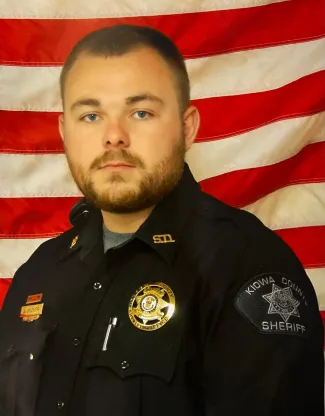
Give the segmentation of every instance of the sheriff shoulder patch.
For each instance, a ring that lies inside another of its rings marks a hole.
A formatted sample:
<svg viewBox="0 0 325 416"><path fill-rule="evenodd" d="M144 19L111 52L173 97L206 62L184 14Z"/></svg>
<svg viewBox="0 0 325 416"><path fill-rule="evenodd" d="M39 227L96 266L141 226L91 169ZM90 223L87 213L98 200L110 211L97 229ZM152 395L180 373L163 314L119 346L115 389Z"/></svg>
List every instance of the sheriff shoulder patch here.
<svg viewBox="0 0 325 416"><path fill-rule="evenodd" d="M280 334L295 335L304 337L308 336L308 328L308 303L303 290L294 280L294 279L280 273L273 273L263 274L255 277L246 283L240 290L236 298L235 304L237 309L245 319L252 323L259 332L267 334Z"/></svg>

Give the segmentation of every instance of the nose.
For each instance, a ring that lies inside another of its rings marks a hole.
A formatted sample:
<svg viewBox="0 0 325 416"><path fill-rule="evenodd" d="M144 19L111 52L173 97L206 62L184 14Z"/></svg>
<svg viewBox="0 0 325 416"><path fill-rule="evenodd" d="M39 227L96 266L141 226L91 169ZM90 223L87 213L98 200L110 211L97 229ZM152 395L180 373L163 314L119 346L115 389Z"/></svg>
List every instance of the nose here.
<svg viewBox="0 0 325 416"><path fill-rule="evenodd" d="M124 148L129 146L130 142L129 140L129 136L126 130L120 122L116 121L114 122L109 122L103 135L103 145L105 149L114 148Z"/></svg>

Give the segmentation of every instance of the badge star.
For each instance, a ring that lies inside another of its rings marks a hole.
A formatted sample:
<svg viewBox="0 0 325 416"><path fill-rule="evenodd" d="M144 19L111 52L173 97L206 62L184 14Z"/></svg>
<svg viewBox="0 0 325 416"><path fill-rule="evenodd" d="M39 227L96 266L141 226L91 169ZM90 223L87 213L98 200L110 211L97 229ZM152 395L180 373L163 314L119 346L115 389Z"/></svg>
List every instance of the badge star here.
<svg viewBox="0 0 325 416"><path fill-rule="evenodd" d="M137 316L141 318L144 324L146 325L148 321L153 320L157 320L157 319L161 320L165 314L160 310L169 306L169 303L164 300L163 297L166 291L162 290L152 289L147 290L145 289L143 294L136 297L137 305L136 311L137 309ZM149 312L141 309L141 303L142 301L148 294L155 295L156 299L157 299L157 303L155 307L152 311Z"/></svg>
<svg viewBox="0 0 325 416"><path fill-rule="evenodd" d="M289 320L290 316L295 316L300 317L297 307L301 304L293 295L291 288L287 287L288 288L282 288L273 283L272 288L272 292L262 296L270 305L268 310L268 314L279 314L283 319L286 323Z"/></svg>

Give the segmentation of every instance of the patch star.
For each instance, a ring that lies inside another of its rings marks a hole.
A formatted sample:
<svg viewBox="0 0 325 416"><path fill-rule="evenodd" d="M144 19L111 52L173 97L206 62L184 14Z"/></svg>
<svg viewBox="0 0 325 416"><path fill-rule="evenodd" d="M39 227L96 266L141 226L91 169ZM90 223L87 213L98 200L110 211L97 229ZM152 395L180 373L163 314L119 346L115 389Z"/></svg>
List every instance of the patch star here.
<svg viewBox="0 0 325 416"><path fill-rule="evenodd" d="M286 323L292 315L295 316L300 317L297 307L301 304L293 295L291 288L287 287L288 288L282 288L273 283L272 288L272 292L262 296L270 305L268 310L268 314L279 314L282 318Z"/></svg>

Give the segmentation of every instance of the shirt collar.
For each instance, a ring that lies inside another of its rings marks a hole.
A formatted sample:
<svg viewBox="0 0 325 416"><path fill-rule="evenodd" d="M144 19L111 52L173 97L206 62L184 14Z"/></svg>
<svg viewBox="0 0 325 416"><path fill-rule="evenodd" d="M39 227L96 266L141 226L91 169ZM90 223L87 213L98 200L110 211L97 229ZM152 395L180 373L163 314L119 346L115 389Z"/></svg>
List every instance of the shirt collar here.
<svg viewBox="0 0 325 416"><path fill-rule="evenodd" d="M100 210L91 205L86 221L74 227L69 233L70 240L66 244L64 249L57 261L59 262L77 253L82 261L88 258L90 253L94 252L98 253L98 257L103 257L104 253L102 222L102 216ZM94 250L97 246L98 250Z"/></svg>
<svg viewBox="0 0 325 416"><path fill-rule="evenodd" d="M195 180L189 169L187 164L185 164L184 172L180 181L171 193L166 196L155 208L148 218L134 235L146 243L156 251L167 262L171 263L178 248L183 229L189 218L198 199L198 194L200 190L199 184Z"/></svg>
<svg viewBox="0 0 325 416"><path fill-rule="evenodd" d="M200 190L199 184L195 180L187 164L185 164L184 171L181 179L174 189L156 206L148 218L142 225L134 235L132 239L137 238L147 244L153 249L166 261L171 263L177 250L183 229L191 214L198 199L198 194ZM82 261L90 258L89 253L96 251L103 257L104 253L103 240L103 221L101 213L99 209L93 207L89 213L89 217L85 224L79 230L76 226L75 236L69 243L67 249L59 259L59 261L77 252ZM96 246L99 249L94 250Z"/></svg>

